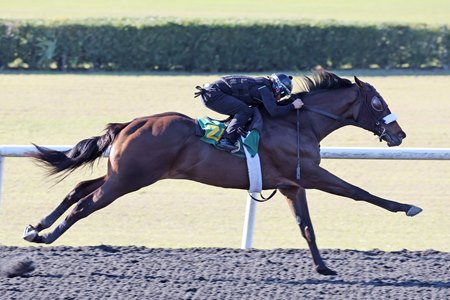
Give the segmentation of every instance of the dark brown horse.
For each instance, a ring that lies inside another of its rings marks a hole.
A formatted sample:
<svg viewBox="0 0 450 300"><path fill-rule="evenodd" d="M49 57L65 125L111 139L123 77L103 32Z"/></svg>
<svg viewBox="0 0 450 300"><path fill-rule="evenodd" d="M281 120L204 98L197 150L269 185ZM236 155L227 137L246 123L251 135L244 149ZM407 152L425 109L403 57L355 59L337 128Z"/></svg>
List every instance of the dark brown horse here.
<svg viewBox="0 0 450 300"><path fill-rule="evenodd" d="M111 146L107 174L99 178L79 183L64 199L56 209L34 226L29 225L24 231L24 239L33 242L50 244L79 220L112 203L117 198L163 179L187 179L224 188L249 189L246 161L220 151L201 141L196 134L196 121L182 114L170 112L137 119L125 124L109 124L105 134L81 141L73 148L65 152L55 151L36 146L40 153L31 156L48 165L53 173L70 172L84 164L92 163ZM360 188L346 182L320 167L320 141L333 131L345 125L355 125L375 133L390 146L398 146L406 136L388 108L386 103L374 87L355 78L355 84L332 73L321 71L303 79L306 91L292 97L301 97L305 104L304 108L283 118L270 118L267 113L262 112L264 122L259 151L263 176L263 189L277 189L285 196L311 252L316 270L321 274L332 275L337 274L327 267L322 259L316 244L314 232L307 207L306 189L315 189L373 204L391 212L403 212L410 217L418 214L422 209L412 205L395 202L375 196ZM75 207L52 232L42 235L38 233L48 228L75 203ZM300 147L301 177L297 177L297 146L299 142ZM210 169L215 170L215 175L211 177ZM297 126L301 132L297 136Z"/></svg>

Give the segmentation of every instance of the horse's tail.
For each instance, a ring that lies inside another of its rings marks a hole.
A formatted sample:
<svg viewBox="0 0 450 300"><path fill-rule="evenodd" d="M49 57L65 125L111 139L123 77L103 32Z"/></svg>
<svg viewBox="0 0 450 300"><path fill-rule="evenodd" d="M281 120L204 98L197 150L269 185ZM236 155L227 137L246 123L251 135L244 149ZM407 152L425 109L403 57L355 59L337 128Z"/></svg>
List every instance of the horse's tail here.
<svg viewBox="0 0 450 300"><path fill-rule="evenodd" d="M61 172L69 174L77 168L86 164L93 164L96 159L102 156L102 154L108 150L108 148L112 143L121 130L125 128L130 123L109 123L105 129L106 133L102 135L83 140L76 144L72 149L65 151L58 151L50 149L33 144L39 152L30 154L30 156L34 158L48 169L50 174L53 175Z"/></svg>

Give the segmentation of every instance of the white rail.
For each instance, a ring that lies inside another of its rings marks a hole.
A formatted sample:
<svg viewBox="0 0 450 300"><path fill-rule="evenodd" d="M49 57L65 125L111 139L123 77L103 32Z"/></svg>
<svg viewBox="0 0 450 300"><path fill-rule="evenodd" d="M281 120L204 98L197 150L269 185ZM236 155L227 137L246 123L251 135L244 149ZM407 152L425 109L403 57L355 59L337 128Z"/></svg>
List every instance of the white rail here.
<svg viewBox="0 0 450 300"><path fill-rule="evenodd" d="M384 159L407 160L450 160L450 148L360 148L352 147L354 148L336 147L325 147L321 149L321 158L346 159Z"/></svg>
<svg viewBox="0 0 450 300"><path fill-rule="evenodd" d="M384 159L407 160L450 160L450 148L371 148L325 147L321 149L321 158L334 159ZM249 196L247 200L246 210L241 248L247 249L252 247L253 237L253 230L255 222L256 206L257 202ZM27 153L36 153L35 147L22 145L0 145L0 200L2 195L3 175L5 157L25 157ZM69 145L46 145L45 147L61 151L67 150L73 147ZM252 195L256 197L257 193Z"/></svg>
<svg viewBox="0 0 450 300"><path fill-rule="evenodd" d="M323 147L321 150L321 158L344 159L385 159L408 160L450 160L450 148L376 148L354 147ZM37 153L37 152L34 146L24 145L0 145L0 157L22 157L26 156L26 153ZM41 145L41 146L52 149L62 151L67 150L73 147L72 145Z"/></svg>

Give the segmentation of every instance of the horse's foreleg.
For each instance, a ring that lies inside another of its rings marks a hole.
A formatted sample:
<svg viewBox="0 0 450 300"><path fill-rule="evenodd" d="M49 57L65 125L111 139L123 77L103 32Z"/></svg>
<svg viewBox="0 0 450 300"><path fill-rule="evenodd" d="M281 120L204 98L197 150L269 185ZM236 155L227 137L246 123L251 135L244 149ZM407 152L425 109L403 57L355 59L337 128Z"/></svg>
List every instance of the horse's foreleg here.
<svg viewBox="0 0 450 300"><path fill-rule="evenodd" d="M79 220L86 217L95 211L105 207L125 193L123 192L119 193L117 189L113 187L111 183L106 183L85 197L78 201L73 209L63 222L58 225L52 232L41 236L37 234L30 241L32 242L49 244L53 242L58 238Z"/></svg>
<svg viewBox="0 0 450 300"><path fill-rule="evenodd" d="M409 204L405 204L377 197L358 187L348 183L319 166L315 166L314 168L309 168L306 176L302 180L302 186L306 188L311 188L320 190L337 195L347 197L359 201L364 201L380 207L392 212L405 212L407 216L413 216L421 212L421 208Z"/></svg>
<svg viewBox="0 0 450 300"><path fill-rule="evenodd" d="M337 273L327 267L323 261L316 243L315 236L312 224L309 213L306 196L305 190L302 188L292 187L294 188L280 189L281 193L286 196L286 199L293 213L297 223L299 225L302 236L306 239L313 258L314 264L317 272L324 275L336 275Z"/></svg>

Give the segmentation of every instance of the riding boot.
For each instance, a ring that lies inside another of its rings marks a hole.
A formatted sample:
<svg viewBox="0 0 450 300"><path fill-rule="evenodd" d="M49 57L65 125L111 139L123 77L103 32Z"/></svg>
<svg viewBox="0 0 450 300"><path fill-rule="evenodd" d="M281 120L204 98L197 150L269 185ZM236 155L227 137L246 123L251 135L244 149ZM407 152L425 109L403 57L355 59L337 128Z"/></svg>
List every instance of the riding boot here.
<svg viewBox="0 0 450 300"><path fill-rule="evenodd" d="M222 138L217 144L217 146L219 149L231 152L239 149L238 148L229 138Z"/></svg>

